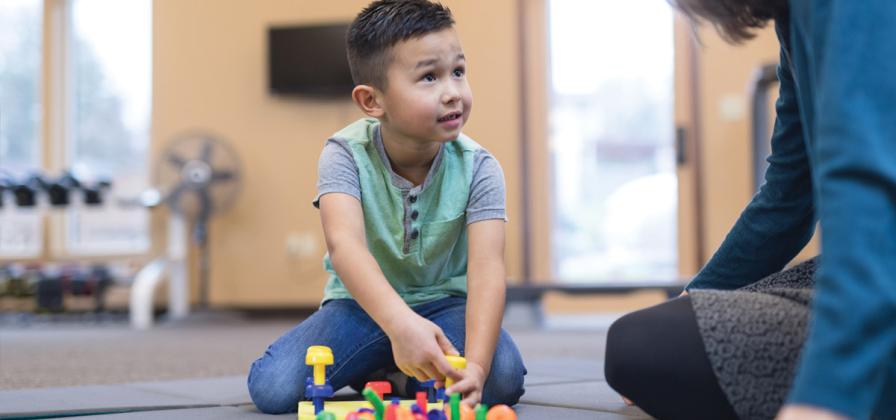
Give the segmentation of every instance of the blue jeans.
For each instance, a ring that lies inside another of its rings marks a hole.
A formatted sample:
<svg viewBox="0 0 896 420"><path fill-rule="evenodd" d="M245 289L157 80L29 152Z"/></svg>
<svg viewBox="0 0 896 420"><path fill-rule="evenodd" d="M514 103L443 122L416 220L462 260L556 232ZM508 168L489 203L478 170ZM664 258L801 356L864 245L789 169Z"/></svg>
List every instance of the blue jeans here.
<svg viewBox="0 0 896 420"><path fill-rule="evenodd" d="M305 378L312 375L312 368L304 364L306 348L312 345L325 345L332 349L335 363L327 368L327 378L335 391L349 385L359 387L376 371L396 369L389 339L383 331L355 301L350 299L330 300L307 319L279 338L251 366L248 378L248 387L251 398L261 412L276 414L296 411L298 402L304 399ZM516 404L524 392L523 382L526 370L518 350L508 333L501 329L489 376L485 383L482 401L486 404ZM415 312L438 325L456 348L462 351L465 341L465 312L466 298L450 297L412 307Z"/></svg>

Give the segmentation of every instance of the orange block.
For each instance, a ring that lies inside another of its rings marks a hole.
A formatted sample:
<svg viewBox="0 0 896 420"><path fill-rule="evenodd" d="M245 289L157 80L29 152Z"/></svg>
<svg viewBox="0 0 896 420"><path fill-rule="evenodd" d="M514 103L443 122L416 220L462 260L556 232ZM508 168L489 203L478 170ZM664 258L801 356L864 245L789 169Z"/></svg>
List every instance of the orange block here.
<svg viewBox="0 0 896 420"><path fill-rule="evenodd" d="M486 418L488 420L517 420L517 416L514 410L507 405L499 404L491 407L487 413Z"/></svg>

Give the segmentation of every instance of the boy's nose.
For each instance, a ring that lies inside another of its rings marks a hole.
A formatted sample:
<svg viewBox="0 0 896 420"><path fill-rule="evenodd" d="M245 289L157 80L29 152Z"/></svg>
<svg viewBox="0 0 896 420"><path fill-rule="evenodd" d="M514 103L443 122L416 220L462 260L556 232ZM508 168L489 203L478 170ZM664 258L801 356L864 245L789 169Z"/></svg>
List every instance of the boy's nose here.
<svg viewBox="0 0 896 420"><path fill-rule="evenodd" d="M453 84L448 84L445 88L442 95L442 99L444 103L451 103L456 101L460 99L460 89Z"/></svg>

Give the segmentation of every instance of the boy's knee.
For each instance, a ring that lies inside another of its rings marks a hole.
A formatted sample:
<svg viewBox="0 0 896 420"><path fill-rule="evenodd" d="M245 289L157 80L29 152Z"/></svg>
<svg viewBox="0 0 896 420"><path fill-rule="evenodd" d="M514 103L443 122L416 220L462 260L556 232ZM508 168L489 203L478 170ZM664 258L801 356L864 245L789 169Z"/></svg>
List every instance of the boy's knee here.
<svg viewBox="0 0 896 420"><path fill-rule="evenodd" d="M268 414L279 414L297 411L298 404L304 397L304 380L297 383L293 376L274 371L265 372L252 366L248 380L248 388L251 399L259 411Z"/></svg>
<svg viewBox="0 0 896 420"><path fill-rule="evenodd" d="M489 377L484 387L482 402L488 405L502 404L513 405L517 403L525 391L524 386L524 379L526 370L517 351L508 352L496 352Z"/></svg>
<svg viewBox="0 0 896 420"><path fill-rule="evenodd" d="M267 414L279 414L293 412L297 411L298 402L302 399L302 395L274 386L254 386L250 385L249 389L251 399L258 409L260 411Z"/></svg>

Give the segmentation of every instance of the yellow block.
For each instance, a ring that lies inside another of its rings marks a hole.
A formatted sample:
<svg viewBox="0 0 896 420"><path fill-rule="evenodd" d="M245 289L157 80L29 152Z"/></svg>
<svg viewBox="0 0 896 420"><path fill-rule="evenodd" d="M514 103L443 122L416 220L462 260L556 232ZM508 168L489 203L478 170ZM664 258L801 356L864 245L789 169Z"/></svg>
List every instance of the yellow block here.
<svg viewBox="0 0 896 420"><path fill-rule="evenodd" d="M333 413L337 419L341 420L345 418L348 413L356 411L362 408L373 409L372 405L365 400L361 401L325 401L324 410ZM298 411L298 420L315 420L314 406L312 401L300 401ZM433 409L443 409L443 402L437 402L435 403L427 403L427 411ZM417 401L413 400L401 400L401 405L409 408ZM388 398L383 402L387 406L391 403Z"/></svg>
<svg viewBox="0 0 896 420"><path fill-rule="evenodd" d="M452 367L457 370L462 370L466 368L467 363L465 358L460 356L446 355L447 360ZM454 382L450 377L445 377L445 387L446 389L452 386Z"/></svg>

